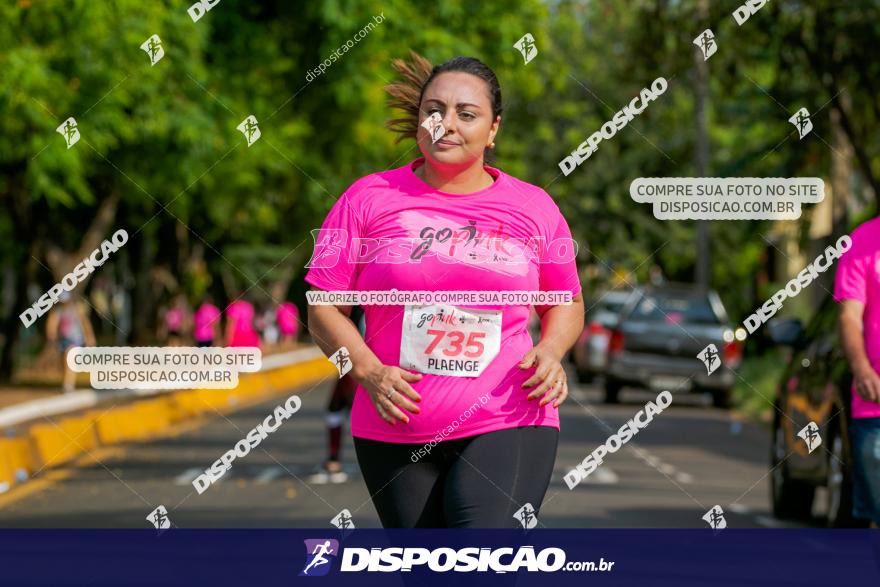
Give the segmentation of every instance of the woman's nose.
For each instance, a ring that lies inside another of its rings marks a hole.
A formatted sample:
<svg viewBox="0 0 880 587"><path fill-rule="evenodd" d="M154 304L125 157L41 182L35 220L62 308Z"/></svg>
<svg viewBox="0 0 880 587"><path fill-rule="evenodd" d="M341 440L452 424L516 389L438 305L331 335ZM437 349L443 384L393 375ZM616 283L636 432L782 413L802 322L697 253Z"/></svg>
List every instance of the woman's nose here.
<svg viewBox="0 0 880 587"><path fill-rule="evenodd" d="M456 113L450 110L445 113L443 120L442 118L442 123L445 130L447 134L455 131L454 127L456 119Z"/></svg>

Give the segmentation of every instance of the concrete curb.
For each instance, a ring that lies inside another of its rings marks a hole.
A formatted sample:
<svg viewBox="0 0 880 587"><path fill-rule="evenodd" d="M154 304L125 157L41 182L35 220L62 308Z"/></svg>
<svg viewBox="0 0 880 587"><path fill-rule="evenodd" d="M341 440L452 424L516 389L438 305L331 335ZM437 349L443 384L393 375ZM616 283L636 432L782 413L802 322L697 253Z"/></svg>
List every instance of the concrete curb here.
<svg viewBox="0 0 880 587"><path fill-rule="evenodd" d="M0 438L0 494L26 481L36 472L62 464L99 447L134 441L144 441L164 435L174 424L217 412L224 413L234 411L305 384L313 383L338 373L317 346L267 357L263 360L261 372L239 374L239 386L233 389L151 390L123 390L97 393L93 391L78 392L60 397L39 400L0 411L0 428L41 418L91 407L108 400L141 396L153 396L124 406L91 410L81 415L62 418L51 423L38 422L30 425L26 433L18 437Z"/></svg>

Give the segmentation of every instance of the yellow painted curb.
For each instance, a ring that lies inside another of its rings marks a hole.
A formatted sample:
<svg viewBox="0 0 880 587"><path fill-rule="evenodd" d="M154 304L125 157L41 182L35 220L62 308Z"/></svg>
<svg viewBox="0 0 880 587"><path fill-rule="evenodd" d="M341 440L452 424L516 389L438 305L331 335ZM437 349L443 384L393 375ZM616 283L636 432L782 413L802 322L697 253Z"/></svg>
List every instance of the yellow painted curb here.
<svg viewBox="0 0 880 587"><path fill-rule="evenodd" d="M83 452L93 450L96 446L93 427L94 418L87 416L60 419L57 423L37 424L30 427L29 434L36 456L42 467L51 467L67 461Z"/></svg>
<svg viewBox="0 0 880 587"><path fill-rule="evenodd" d="M16 483L26 480L37 468L28 440L23 438L0 439L0 488L3 492Z"/></svg>
<svg viewBox="0 0 880 587"><path fill-rule="evenodd" d="M0 439L0 493L21 482L35 471L56 466L105 446L132 441L143 441L166 434L179 423L207 416L234 411L299 386L314 384L336 374L336 368L325 358L320 358L264 372L240 374L238 387L231 389L199 389L174 391L158 397L136 401L126 405L105 410L93 409L80 416L63 418L52 424L41 423L32 425L24 437Z"/></svg>

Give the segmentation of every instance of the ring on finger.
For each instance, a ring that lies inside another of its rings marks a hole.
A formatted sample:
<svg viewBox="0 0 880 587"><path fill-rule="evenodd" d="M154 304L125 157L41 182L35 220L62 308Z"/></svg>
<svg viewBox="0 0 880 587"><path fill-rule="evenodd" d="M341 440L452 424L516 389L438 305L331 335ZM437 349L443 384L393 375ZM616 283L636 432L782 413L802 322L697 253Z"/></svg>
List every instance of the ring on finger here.
<svg viewBox="0 0 880 587"><path fill-rule="evenodd" d="M387 400L388 399L390 401L393 394L394 394L395 390L393 388L388 390L384 393L384 394Z"/></svg>

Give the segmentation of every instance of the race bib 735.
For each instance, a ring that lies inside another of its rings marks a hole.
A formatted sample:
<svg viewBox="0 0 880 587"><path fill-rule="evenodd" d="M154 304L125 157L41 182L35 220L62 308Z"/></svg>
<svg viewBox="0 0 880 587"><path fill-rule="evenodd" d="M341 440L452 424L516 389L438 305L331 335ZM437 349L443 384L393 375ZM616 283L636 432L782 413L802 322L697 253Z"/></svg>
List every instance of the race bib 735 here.
<svg viewBox="0 0 880 587"><path fill-rule="evenodd" d="M407 305L404 312L401 342L400 367L424 373L463 377L477 377L497 355L500 349L502 310L475 310L440 304L425 305Z"/></svg>

